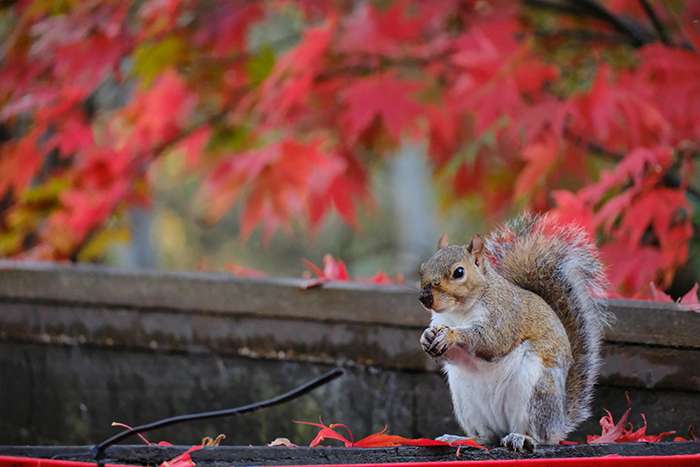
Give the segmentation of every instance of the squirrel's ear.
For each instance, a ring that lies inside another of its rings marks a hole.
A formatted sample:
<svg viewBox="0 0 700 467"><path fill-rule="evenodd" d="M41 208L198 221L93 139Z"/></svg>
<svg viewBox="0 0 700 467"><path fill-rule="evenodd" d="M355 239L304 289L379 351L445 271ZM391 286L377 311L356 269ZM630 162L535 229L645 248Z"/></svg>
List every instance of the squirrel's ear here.
<svg viewBox="0 0 700 467"><path fill-rule="evenodd" d="M448 237L446 233L443 233L440 237L437 244L437 250L439 250L448 246Z"/></svg>
<svg viewBox="0 0 700 467"><path fill-rule="evenodd" d="M476 234L472 239L468 245L467 250L474 257L476 265L479 265L483 251L483 246L484 246L482 237L480 235Z"/></svg>

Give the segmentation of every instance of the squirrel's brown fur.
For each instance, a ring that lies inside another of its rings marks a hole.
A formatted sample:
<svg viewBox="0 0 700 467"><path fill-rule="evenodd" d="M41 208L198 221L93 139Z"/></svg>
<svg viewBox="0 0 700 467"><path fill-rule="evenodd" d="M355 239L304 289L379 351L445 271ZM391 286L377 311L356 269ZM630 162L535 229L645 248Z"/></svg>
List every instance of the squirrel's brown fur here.
<svg viewBox="0 0 700 467"><path fill-rule="evenodd" d="M566 330L574 361L567 378L567 416L570 430L589 417L592 395L600 364L600 344L604 327L611 321L602 300L607 284L597 252L584 230L571 224L559 226L547 217L527 214L512 221L505 227L493 233L486 239L485 246L495 268L505 279L540 296L552 307Z"/></svg>
<svg viewBox="0 0 700 467"><path fill-rule="evenodd" d="M600 299L607 285L594 247L580 227L559 226L548 217L524 215L483 239L477 236L469 246L448 245L442 238L436 254L421 266L421 301L434 312L431 326L420 339L424 349L430 356L444 358L458 420L468 434L486 437L503 436L502 443L516 449L539 442L557 442L589 416L592 391L598 372L600 343L603 329L609 318ZM515 414L504 413L499 420L478 420L483 411L476 400L482 392L486 395L482 405L496 404L486 411L490 416L507 406L513 407L525 391L530 399L519 404ZM508 393L509 383L515 389Z"/></svg>

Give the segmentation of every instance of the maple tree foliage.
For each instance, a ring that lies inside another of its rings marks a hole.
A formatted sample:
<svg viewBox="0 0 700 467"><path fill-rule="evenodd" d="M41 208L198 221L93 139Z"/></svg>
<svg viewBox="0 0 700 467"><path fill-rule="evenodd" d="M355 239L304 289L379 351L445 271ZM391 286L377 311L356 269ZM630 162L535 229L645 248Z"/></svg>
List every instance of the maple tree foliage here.
<svg viewBox="0 0 700 467"><path fill-rule="evenodd" d="M436 180L454 199L479 198L484 216L495 223L520 208L554 212L561 220L581 223L598 242L616 292L626 296L651 296L654 286L665 290L687 260L700 193L692 184L700 149L700 5L691 1L677 5L632 1L487 2L454 0L332 1L294 0L197 2L193 0L86 0L42 1L18 0L1 7L5 22L0 79L0 254L10 257L76 260L126 206L149 203L149 168L165 155L180 154L189 172L202 177L198 199L204 219L214 222L236 205L242 205L240 236L247 237L258 227L267 237L300 221L315 230L331 211L355 227L358 207L369 200L368 173L405 138L425 142ZM269 34L269 23L288 22L286 37Z"/></svg>

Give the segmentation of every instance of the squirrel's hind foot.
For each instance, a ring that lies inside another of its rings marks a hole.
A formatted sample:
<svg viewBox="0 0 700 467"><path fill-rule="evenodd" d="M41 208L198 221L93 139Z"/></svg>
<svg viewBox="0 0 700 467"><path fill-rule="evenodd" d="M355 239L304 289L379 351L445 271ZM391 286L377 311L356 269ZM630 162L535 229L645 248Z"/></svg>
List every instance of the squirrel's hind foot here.
<svg viewBox="0 0 700 467"><path fill-rule="evenodd" d="M501 445L507 448L516 452L534 452L536 445L536 441L531 437L523 434L517 433L510 433L501 439Z"/></svg>

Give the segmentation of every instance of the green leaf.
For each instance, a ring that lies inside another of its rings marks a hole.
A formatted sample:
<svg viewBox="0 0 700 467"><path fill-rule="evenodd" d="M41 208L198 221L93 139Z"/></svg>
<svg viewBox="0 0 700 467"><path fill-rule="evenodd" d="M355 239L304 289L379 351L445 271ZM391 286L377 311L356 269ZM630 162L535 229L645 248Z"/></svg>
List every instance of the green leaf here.
<svg viewBox="0 0 700 467"><path fill-rule="evenodd" d="M22 203L31 204L40 204L53 202L57 201L61 193L70 186L70 182L65 178L55 177L44 183L30 188L21 193L20 199Z"/></svg>
<svg viewBox="0 0 700 467"><path fill-rule="evenodd" d="M124 243L128 241L130 237L129 229L121 225L111 228L107 228L98 232L79 252L77 259L81 262L96 260L102 257L110 246L114 243Z"/></svg>
<svg viewBox="0 0 700 467"><path fill-rule="evenodd" d="M262 82L271 72L274 66L276 59L274 50L268 45L266 44L259 49L258 53L251 57L246 64L246 66L248 77L251 83L256 86Z"/></svg>
<svg viewBox="0 0 700 467"><path fill-rule="evenodd" d="M135 50L133 58L134 62L132 72L136 77L140 78L144 85L148 86L165 70L177 64L180 60L185 50L185 46L180 38L174 36L170 36L158 42L149 42L141 45Z"/></svg>
<svg viewBox="0 0 700 467"><path fill-rule="evenodd" d="M220 128L215 131L211 138L207 147L208 151L212 152L229 151L240 151L246 149L248 145L250 134L249 130L245 127L241 126L236 126L229 128Z"/></svg>

